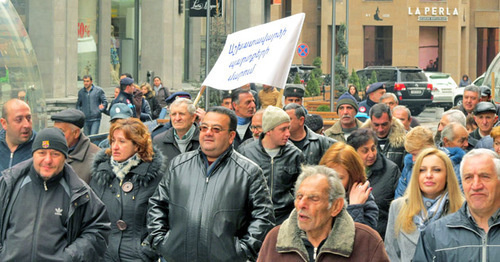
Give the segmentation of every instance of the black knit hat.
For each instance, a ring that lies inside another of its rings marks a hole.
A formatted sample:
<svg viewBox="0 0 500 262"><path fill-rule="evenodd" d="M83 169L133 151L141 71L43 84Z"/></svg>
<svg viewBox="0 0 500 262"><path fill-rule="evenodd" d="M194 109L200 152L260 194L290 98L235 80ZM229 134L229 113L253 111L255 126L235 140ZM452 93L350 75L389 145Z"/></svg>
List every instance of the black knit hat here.
<svg viewBox="0 0 500 262"><path fill-rule="evenodd" d="M68 149L67 142L63 133L60 129L56 128L46 128L37 133L32 145L32 155L36 150L43 149L53 149L59 151L64 154L67 159L68 155Z"/></svg>

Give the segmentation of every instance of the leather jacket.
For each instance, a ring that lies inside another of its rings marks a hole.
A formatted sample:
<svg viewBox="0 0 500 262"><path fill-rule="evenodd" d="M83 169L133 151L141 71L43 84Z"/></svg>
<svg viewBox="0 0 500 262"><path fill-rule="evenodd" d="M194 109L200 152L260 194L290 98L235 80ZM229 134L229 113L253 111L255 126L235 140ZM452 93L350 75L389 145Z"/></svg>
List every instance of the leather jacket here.
<svg viewBox="0 0 500 262"><path fill-rule="evenodd" d="M307 127L305 125L304 127L306 130L306 140L302 149L303 153L305 157L305 164L314 165L318 165L321 159L324 154L330 147L332 145L338 141L333 139L316 133Z"/></svg>

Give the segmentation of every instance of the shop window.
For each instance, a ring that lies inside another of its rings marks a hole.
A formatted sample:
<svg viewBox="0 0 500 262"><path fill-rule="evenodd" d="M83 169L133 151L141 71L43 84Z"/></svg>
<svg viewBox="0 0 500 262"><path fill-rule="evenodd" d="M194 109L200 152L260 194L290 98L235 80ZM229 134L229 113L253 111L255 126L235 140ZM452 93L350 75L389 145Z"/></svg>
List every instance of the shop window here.
<svg viewBox="0 0 500 262"><path fill-rule="evenodd" d="M441 47L443 31L443 27L420 27L419 34L419 67L427 71L435 71L433 72L441 71L442 66L441 57Z"/></svg>
<svg viewBox="0 0 500 262"><path fill-rule="evenodd" d="M97 47L98 43L98 26L97 22L98 12L98 0L78 0L78 14L77 35L78 43L77 47L78 53L78 83L79 87L83 87L83 76L88 75L92 76L94 82L97 84L99 81L97 73L98 59Z"/></svg>
<svg viewBox="0 0 500 262"><path fill-rule="evenodd" d="M387 65L392 65L392 43L393 39L392 26L364 26L364 66Z"/></svg>

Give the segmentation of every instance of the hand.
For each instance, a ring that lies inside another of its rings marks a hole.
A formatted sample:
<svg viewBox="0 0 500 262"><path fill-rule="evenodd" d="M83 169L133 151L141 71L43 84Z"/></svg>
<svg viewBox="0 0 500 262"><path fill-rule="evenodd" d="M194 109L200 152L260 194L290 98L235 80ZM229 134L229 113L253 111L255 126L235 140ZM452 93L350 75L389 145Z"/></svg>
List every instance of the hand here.
<svg viewBox="0 0 500 262"><path fill-rule="evenodd" d="M205 110L201 108L197 108L196 110L196 114L199 121L201 121L205 115L206 114Z"/></svg>
<svg viewBox="0 0 500 262"><path fill-rule="evenodd" d="M350 191L349 198L349 203L350 205L355 204L364 204L367 200L372 190L372 188L368 186L370 185L369 181L368 180L364 183L357 183L359 182L354 183Z"/></svg>
<svg viewBox="0 0 500 262"><path fill-rule="evenodd" d="M103 108L104 110L104 108L103 104L101 104L97 107L102 110Z"/></svg>

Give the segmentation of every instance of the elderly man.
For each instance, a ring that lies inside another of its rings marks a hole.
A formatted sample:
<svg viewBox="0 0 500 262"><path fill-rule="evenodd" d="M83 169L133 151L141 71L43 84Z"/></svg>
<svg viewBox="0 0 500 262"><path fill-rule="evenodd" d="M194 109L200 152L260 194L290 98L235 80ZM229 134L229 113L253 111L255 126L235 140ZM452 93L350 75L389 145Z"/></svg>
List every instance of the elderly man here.
<svg viewBox="0 0 500 262"><path fill-rule="evenodd" d="M262 124L263 114L265 110L263 109L258 109L252 118L250 129L252 132L253 139L248 139L239 145L237 149L242 148L251 143L258 140L263 130L262 129Z"/></svg>
<svg viewBox="0 0 500 262"><path fill-rule="evenodd" d="M98 134L101 120L102 113L105 112L108 104L105 93L100 87L93 84L92 76L88 75L83 76L83 81L84 87L78 91L78 100L77 98L76 108L84 113L85 117L85 122L84 131L85 135Z"/></svg>
<svg viewBox="0 0 500 262"><path fill-rule="evenodd" d="M460 166L463 187L466 201L458 211L432 223L421 233L414 256L413 261L495 261L499 257L500 236L500 161L499 157L495 152L488 149L474 149L465 155Z"/></svg>
<svg viewBox="0 0 500 262"><path fill-rule="evenodd" d="M233 150L232 144L236 134L237 118L234 112L224 107L211 107L207 112L200 124L200 149L182 154L172 160L167 171L154 194L149 200L148 227L153 248L168 261L241 261L254 260L257 255L264 237L271 228L274 222L273 209L268 188L262 172L258 165Z"/></svg>
<svg viewBox="0 0 500 262"><path fill-rule="evenodd" d="M466 117L468 114L472 114L475 107L480 101L480 88L477 86L473 85L469 85L464 88L463 99L463 103L460 105L453 108L453 109L457 109L460 110Z"/></svg>
<svg viewBox="0 0 500 262"><path fill-rule="evenodd" d="M378 148L379 152L395 163L401 170L403 167L404 156L406 153L404 146L404 142L406 131L401 123L393 119L390 109L386 104L375 104L370 111L370 119L363 124L362 128L370 128L376 133L378 140Z"/></svg>
<svg viewBox="0 0 500 262"><path fill-rule="evenodd" d="M256 110L256 106L255 99L252 93L248 90L237 89L233 91L231 96L232 98L232 106L237 117L237 123L236 136L233 143L234 148L238 148L241 143L248 139L252 138L252 133L250 129L251 121L254 114Z"/></svg>
<svg viewBox="0 0 500 262"><path fill-rule="evenodd" d="M96 153L100 151L100 148L91 142L89 138L82 133L81 130L84 126L85 122L85 117L84 113L76 109L66 109L51 116L51 120L55 121L54 127L59 128L64 134L67 144L69 148L68 153L67 163L71 165L76 173L81 178L88 184L91 179L91 169L89 168L92 164Z"/></svg>
<svg viewBox="0 0 500 262"><path fill-rule="evenodd" d="M355 98L347 92L340 96L337 102L337 106L336 111L340 119L331 127L325 131L325 136L327 136L338 141L346 142L348 136L354 131L360 127L363 123L355 117L357 113L358 109L358 105Z"/></svg>
<svg viewBox="0 0 500 262"><path fill-rule="evenodd" d="M345 190L335 171L323 166L305 166L295 185L295 209L287 220L281 225L274 228L266 237L259 255L258 261L271 261L275 262L288 261L389 261L383 242L378 233L366 225L355 222L347 212L345 206Z"/></svg>
<svg viewBox="0 0 500 262"><path fill-rule="evenodd" d="M475 147L479 140L489 135L493 127L499 118L496 114L497 107L493 103L489 102L479 102L476 106L473 112L474 114L474 119L479 128L469 134L469 144Z"/></svg>
<svg viewBox="0 0 500 262"><path fill-rule="evenodd" d="M179 98L170 104L170 121L173 127L159 134L153 138L153 144L156 145L166 158L167 165L176 156L182 153L197 149L199 146L199 128L195 123L196 115L196 108L192 101L186 98Z"/></svg>
<svg viewBox="0 0 500 262"><path fill-rule="evenodd" d="M263 173L266 178L267 184L271 191L271 196L274 208L274 212L277 224L281 224L289 215L293 208L293 200L289 197L293 190L293 184L300 173L301 167L304 157L301 151L287 140L290 136L290 118L282 109L272 106L268 106L263 115L263 122L262 133L258 141L254 141L243 147L238 148L240 153L256 163L263 169Z"/></svg>
<svg viewBox="0 0 500 262"><path fill-rule="evenodd" d="M398 106L400 105L396 106L392 109L392 114L393 118L399 119L403 125L406 131L410 131L412 127L411 125L412 121L411 111L406 107L404 106Z"/></svg>
<svg viewBox="0 0 500 262"><path fill-rule="evenodd" d="M367 98L359 103L359 113L361 113L367 115L369 114L371 107L372 107L379 102L381 97L386 93L385 85L381 82L377 82L370 85L368 89L366 91Z"/></svg>
<svg viewBox="0 0 500 262"><path fill-rule="evenodd" d="M466 127L466 117L462 112L462 111L455 109L451 109L446 111L442 114L440 121L438 125L436 134L434 138L435 141L438 146L442 141L441 137L441 133L444 127L450 123L455 122L453 123L458 123Z"/></svg>
<svg viewBox="0 0 500 262"><path fill-rule="evenodd" d="M39 132L32 145L32 159L20 163L9 170L5 170L0 180L0 227L1 231L0 244L0 261L98 261L106 251L108 236L110 229L110 222L104 205L86 183L81 180L69 165L65 162L68 155L68 149L64 135L58 128L48 128Z"/></svg>
<svg viewBox="0 0 500 262"><path fill-rule="evenodd" d="M463 149L465 151L467 151L469 147L468 138L469 134L467 133L467 129L462 125L458 123L454 123L452 122L445 126L441 134L442 140L442 146L449 148L456 147Z"/></svg>
<svg viewBox="0 0 500 262"><path fill-rule="evenodd" d="M380 98L379 103L381 103L385 104L390 107L391 112L398 104L399 106L399 102L395 94L391 93L384 93Z"/></svg>
<svg viewBox="0 0 500 262"><path fill-rule="evenodd" d="M324 154L332 144L336 143L336 140L317 134L305 125L305 121L306 113L302 106L294 103L286 105L284 109L290 118L290 136L289 140L302 151L305 157L305 163L311 165L317 165Z"/></svg>
<svg viewBox="0 0 500 262"><path fill-rule="evenodd" d="M3 157L0 158L0 171L10 168L16 164L28 159L31 158L31 148L33 140L36 134L32 129L32 121L30 108L28 104L21 100L14 98L5 102L2 108L2 117L0 120L3 129L0 132L0 153Z"/></svg>

